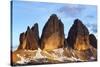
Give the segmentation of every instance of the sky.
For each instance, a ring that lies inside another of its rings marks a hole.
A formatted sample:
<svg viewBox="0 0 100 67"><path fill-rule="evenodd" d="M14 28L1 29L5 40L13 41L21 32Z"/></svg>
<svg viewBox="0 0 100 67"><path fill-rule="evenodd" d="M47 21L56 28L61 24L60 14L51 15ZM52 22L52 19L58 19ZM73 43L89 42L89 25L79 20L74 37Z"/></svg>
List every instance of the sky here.
<svg viewBox="0 0 100 67"><path fill-rule="evenodd" d="M89 30L89 32L94 34L97 38L97 6L93 5L84 5L76 4L60 3L53 3L41 2L25 1L15 1L17 0L13 1L12 8L12 48L13 46L12 50L14 50L18 47L19 43L19 37L20 33L24 32L26 31L28 26L32 27L35 23L38 23L39 29L39 36L41 36L42 30L45 24L49 18L52 14L56 14L61 21L62 21L64 25L64 30L65 36L67 39L68 33L68 32L74 21L74 20L78 18L79 19L84 23Z"/></svg>

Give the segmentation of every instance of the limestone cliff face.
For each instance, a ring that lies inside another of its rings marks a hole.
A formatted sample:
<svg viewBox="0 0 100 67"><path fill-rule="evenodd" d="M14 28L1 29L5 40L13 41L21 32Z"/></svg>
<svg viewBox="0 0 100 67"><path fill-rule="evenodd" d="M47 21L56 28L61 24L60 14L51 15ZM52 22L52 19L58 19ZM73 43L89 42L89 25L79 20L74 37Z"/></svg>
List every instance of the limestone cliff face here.
<svg viewBox="0 0 100 67"><path fill-rule="evenodd" d="M42 32L41 41L41 48L44 50L51 50L65 46L64 45L64 26L60 19L58 19L58 17L54 14L52 14L47 22L44 27Z"/></svg>
<svg viewBox="0 0 100 67"><path fill-rule="evenodd" d="M77 18L74 22L74 23L70 29L69 31L67 40L69 45L68 46L78 50L85 50L89 48L89 32L86 26L78 19Z"/></svg>
<svg viewBox="0 0 100 67"><path fill-rule="evenodd" d="M90 34L89 37L89 41L91 45L95 48L97 48L97 41L96 37L92 34Z"/></svg>
<svg viewBox="0 0 100 67"><path fill-rule="evenodd" d="M39 35L38 28L38 24L36 23L30 30L30 27L28 27L26 32L25 33L21 33L20 36L20 45L19 45L18 49L22 49L33 50L37 49L39 44Z"/></svg>

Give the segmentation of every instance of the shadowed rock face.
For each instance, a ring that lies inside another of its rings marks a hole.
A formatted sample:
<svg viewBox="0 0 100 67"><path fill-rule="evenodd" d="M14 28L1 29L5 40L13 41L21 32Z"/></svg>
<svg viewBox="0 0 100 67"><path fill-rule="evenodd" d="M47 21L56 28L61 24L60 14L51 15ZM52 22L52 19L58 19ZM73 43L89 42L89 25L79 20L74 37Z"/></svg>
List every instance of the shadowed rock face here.
<svg viewBox="0 0 100 67"><path fill-rule="evenodd" d="M25 32L21 33L19 38L20 44L18 48L18 49L22 49L23 48L23 44L22 46L24 39L25 41L25 33L23 33Z"/></svg>
<svg viewBox="0 0 100 67"><path fill-rule="evenodd" d="M64 41L64 47L67 48L68 48L68 43L66 38Z"/></svg>
<svg viewBox="0 0 100 67"><path fill-rule="evenodd" d="M30 30L30 27L28 27L26 32L25 33L21 33L20 36L20 45L19 45L18 49L25 49L34 50L38 48L39 42L39 35L38 28L38 24L36 23Z"/></svg>
<svg viewBox="0 0 100 67"><path fill-rule="evenodd" d="M70 29L68 35L67 41L69 45L68 46L75 49L80 50L85 50L89 48L89 32L85 25L78 19L77 18L74 22L74 23Z"/></svg>
<svg viewBox="0 0 100 67"><path fill-rule="evenodd" d="M61 23L61 19L60 21L57 16L54 14L52 14L47 22L44 27L42 32L41 41L41 48L45 50L52 50L56 48L59 48L64 46L64 27L62 21Z"/></svg>
<svg viewBox="0 0 100 67"><path fill-rule="evenodd" d="M97 41L96 37L92 34L90 34L89 37L89 41L92 46L96 48L97 48Z"/></svg>

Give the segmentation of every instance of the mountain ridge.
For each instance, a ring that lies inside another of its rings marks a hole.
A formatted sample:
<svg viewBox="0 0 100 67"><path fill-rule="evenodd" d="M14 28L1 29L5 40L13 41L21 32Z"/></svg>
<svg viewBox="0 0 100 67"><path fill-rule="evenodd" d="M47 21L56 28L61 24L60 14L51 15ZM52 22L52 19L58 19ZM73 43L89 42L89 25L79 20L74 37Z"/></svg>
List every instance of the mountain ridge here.
<svg viewBox="0 0 100 67"><path fill-rule="evenodd" d="M68 37L66 39L65 36L64 29L64 25L62 21L58 18L56 14L52 14L49 18L47 22L46 22L42 31L41 37L39 37L39 35L38 24L36 23L30 28L28 25L26 32L22 32L19 37L20 44L19 45L17 49L13 53L12 51L11 58L11 64L15 65L28 64L37 64L54 63L60 63L75 62L92 61L98 60L97 59L97 41L96 37L92 34L90 34L88 28L84 25L82 21L78 19L75 19L74 22L71 27L68 33Z"/></svg>

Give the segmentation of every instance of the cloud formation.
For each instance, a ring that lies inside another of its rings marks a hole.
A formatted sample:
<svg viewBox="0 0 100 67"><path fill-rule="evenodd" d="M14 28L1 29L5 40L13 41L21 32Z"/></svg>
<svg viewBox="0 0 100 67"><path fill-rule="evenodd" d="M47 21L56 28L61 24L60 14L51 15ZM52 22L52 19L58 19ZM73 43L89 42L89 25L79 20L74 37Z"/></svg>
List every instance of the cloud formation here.
<svg viewBox="0 0 100 67"><path fill-rule="evenodd" d="M87 25L89 28L93 33L97 33L97 24L87 24Z"/></svg>
<svg viewBox="0 0 100 67"><path fill-rule="evenodd" d="M71 17L75 17L81 14L81 13L85 8L85 7L78 5L67 5L65 6L64 6L57 10L58 11L65 14L67 16Z"/></svg>
<svg viewBox="0 0 100 67"><path fill-rule="evenodd" d="M90 18L91 19L96 18L92 15L87 15L86 18Z"/></svg>

